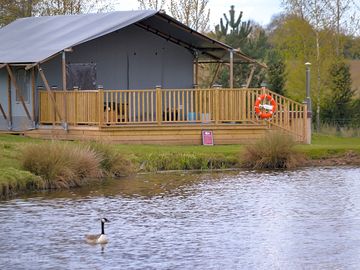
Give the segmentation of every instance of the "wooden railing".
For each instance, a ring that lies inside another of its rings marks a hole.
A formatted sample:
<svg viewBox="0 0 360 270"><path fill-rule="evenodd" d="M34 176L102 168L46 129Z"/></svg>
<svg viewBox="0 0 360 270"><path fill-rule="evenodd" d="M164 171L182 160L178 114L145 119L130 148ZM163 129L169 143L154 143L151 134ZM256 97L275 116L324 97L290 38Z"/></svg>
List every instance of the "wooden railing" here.
<svg viewBox="0 0 360 270"><path fill-rule="evenodd" d="M52 91L56 103L55 107L48 92L40 91L40 109L39 118L41 124L59 124L62 120L70 125L84 125L117 126L132 124L152 124L187 123L240 124L248 124L267 125L271 127L285 130L296 136L301 141L305 136L306 106L265 89L176 89L157 89L149 90L107 90L85 91ZM269 93L277 103L277 109L275 114L271 119L261 120L255 115L254 108L256 98L263 93Z"/></svg>

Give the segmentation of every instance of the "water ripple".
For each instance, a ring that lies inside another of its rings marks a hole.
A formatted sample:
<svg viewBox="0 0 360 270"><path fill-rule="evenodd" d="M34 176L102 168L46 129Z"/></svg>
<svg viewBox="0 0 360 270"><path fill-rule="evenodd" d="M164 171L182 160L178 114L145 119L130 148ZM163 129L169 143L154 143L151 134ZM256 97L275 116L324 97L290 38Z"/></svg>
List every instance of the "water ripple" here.
<svg viewBox="0 0 360 270"><path fill-rule="evenodd" d="M351 167L338 168L312 168L287 172L277 171L258 172L248 171L222 173L145 175L118 180L110 180L99 186L60 192L40 193L34 198L25 198L0 202L0 269L193 269L357 269L360 262L360 168ZM99 219L103 215L111 220L106 229L111 240L105 247L87 245L82 238L86 233L99 233Z"/></svg>

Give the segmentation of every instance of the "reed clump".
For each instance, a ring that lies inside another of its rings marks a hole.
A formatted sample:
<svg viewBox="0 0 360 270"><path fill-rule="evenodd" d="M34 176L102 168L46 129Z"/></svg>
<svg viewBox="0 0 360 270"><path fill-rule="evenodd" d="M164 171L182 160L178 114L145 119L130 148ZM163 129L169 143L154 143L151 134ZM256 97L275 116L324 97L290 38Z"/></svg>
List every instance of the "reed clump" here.
<svg viewBox="0 0 360 270"><path fill-rule="evenodd" d="M89 148L93 151L101 158L100 165L103 175L111 177L117 177L127 175L133 173L135 170L133 163L124 157L124 155L115 150L113 146L109 144L101 142L91 142L84 146Z"/></svg>
<svg viewBox="0 0 360 270"><path fill-rule="evenodd" d="M0 198L6 198L28 190L36 190L44 188L45 183L41 177L35 175L30 172L21 170L11 167L5 168L0 168Z"/></svg>
<svg viewBox="0 0 360 270"><path fill-rule="evenodd" d="M50 189L55 189L75 187L81 186L90 179L94 178L98 178L102 176L102 171L100 167L101 157L93 150L91 148L72 144L56 142L50 142L52 143L34 144L26 146L23 151L21 161L24 169L42 178L45 184L45 188Z"/></svg>
<svg viewBox="0 0 360 270"><path fill-rule="evenodd" d="M295 143L291 136L278 132L269 132L264 138L259 140L254 144L246 146L243 154L242 161L242 165L249 168L258 169L275 169L284 168L288 169L297 167L306 159L294 149Z"/></svg>
<svg viewBox="0 0 360 270"><path fill-rule="evenodd" d="M185 153L170 152L166 153L152 153L144 156L142 161L141 170L153 172L155 171L176 170L199 170L218 169L233 168L237 163L237 159L233 157L228 157L222 154L212 154L214 155L195 153Z"/></svg>

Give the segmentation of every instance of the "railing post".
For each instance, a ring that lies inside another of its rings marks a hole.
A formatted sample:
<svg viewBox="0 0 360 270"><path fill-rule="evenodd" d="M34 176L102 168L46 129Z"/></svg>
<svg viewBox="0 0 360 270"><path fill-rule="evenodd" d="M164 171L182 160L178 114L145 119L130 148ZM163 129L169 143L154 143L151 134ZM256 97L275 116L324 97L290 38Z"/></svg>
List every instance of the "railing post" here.
<svg viewBox="0 0 360 270"><path fill-rule="evenodd" d="M162 119L162 97L161 86L157 85L156 88L156 118L158 125L161 125Z"/></svg>
<svg viewBox="0 0 360 270"><path fill-rule="evenodd" d="M104 92L103 88L98 88L98 93L99 109L99 114L98 112L99 118L99 126L101 127L103 125L104 115Z"/></svg>
<svg viewBox="0 0 360 270"><path fill-rule="evenodd" d="M216 84L217 85L213 85L213 87L215 90L215 123L217 126L219 122L220 108L219 91L221 90L219 90L221 86Z"/></svg>

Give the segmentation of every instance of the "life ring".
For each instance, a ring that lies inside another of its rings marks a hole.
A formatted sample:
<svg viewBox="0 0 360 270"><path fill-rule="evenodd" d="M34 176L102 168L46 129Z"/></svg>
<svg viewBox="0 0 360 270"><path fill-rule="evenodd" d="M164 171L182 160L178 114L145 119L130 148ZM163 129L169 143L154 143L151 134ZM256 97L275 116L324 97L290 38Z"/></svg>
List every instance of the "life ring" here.
<svg viewBox="0 0 360 270"><path fill-rule="evenodd" d="M265 119L270 118L272 117L276 110L277 105L274 99L268 94L262 94L256 99L255 106L255 112L261 119ZM263 99L264 100L266 99L268 100L270 104L262 104Z"/></svg>

